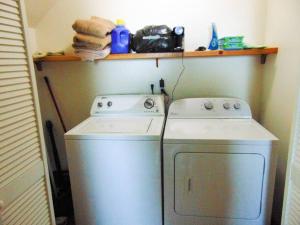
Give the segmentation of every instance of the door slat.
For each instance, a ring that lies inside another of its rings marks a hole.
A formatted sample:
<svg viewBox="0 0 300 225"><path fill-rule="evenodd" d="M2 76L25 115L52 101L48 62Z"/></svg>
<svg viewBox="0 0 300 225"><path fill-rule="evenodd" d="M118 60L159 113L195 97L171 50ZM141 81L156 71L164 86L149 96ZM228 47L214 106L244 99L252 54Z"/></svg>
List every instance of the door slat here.
<svg viewBox="0 0 300 225"><path fill-rule="evenodd" d="M9 79L14 78L29 77L29 76L28 72L10 72L6 73L0 73L0 80ZM2 54L1 52L0 54ZM2 84L2 81L1 82Z"/></svg>
<svg viewBox="0 0 300 225"><path fill-rule="evenodd" d="M0 24L0 31L9 32L11 33L22 34L22 32L21 28L16 27L7 25Z"/></svg>
<svg viewBox="0 0 300 225"><path fill-rule="evenodd" d="M24 90L20 90L12 91L8 93L6 93L8 92L4 93L1 94L0 92L0 100L5 100L9 101L10 99L14 99L16 97L26 96L32 93L30 89L22 89ZM0 102L0 106L2 103L3 102Z"/></svg>
<svg viewBox="0 0 300 225"><path fill-rule="evenodd" d="M22 139L17 141L12 144L0 149L0 155L2 155L9 152L10 151L11 151L15 148L20 146L26 144L26 142L30 141L34 141L35 140L36 142L36 139L38 136L36 132L34 133L28 134L27 136Z"/></svg>
<svg viewBox="0 0 300 225"><path fill-rule="evenodd" d="M4 11L18 15L19 15L19 10L17 8L10 6L6 4L4 4L0 2L0 9Z"/></svg>
<svg viewBox="0 0 300 225"><path fill-rule="evenodd" d="M4 3L3 4L17 8L19 7L17 2L13 0L0 0L0 3Z"/></svg>
<svg viewBox="0 0 300 225"><path fill-rule="evenodd" d="M6 53L0 52L0 59L26 59L26 55L23 53L16 53L4 52Z"/></svg>
<svg viewBox="0 0 300 225"><path fill-rule="evenodd" d="M34 109L33 105L32 105L22 108L6 113L1 114L1 119L0 121L5 121L7 119L17 116L21 114L25 114L25 113L34 111Z"/></svg>
<svg viewBox="0 0 300 225"><path fill-rule="evenodd" d="M28 83L30 82L30 80L27 76L26 78L20 78L10 79L2 80L0 83L0 87L3 87L4 86L17 84Z"/></svg>
<svg viewBox="0 0 300 225"><path fill-rule="evenodd" d="M18 168L22 168L26 166L24 165L29 165L31 161L33 161L36 159L41 157L41 156L38 149L34 149L34 150L27 154L23 157L18 159L11 163L7 166L0 169L0 182L10 177L10 175L14 170L18 170Z"/></svg>
<svg viewBox="0 0 300 225"><path fill-rule="evenodd" d="M0 103L0 107L4 107L12 104L17 104L17 103L29 100L32 100L32 96L28 94L26 95L19 96L15 98L11 98L4 100L3 99Z"/></svg>
<svg viewBox="0 0 300 225"><path fill-rule="evenodd" d="M14 212L19 209L21 205L28 201L34 194L38 192L42 192L42 190L44 186L43 179L41 179L34 184L28 189L14 200L17 200L5 206L4 210L3 211L4 217L7 218Z"/></svg>
<svg viewBox="0 0 300 225"><path fill-rule="evenodd" d="M11 130L11 131L0 135L0 141L5 142L3 141L7 141L14 136L32 128L35 128L36 126L35 122L31 122L33 123L29 123L24 125L18 129Z"/></svg>
<svg viewBox="0 0 300 225"><path fill-rule="evenodd" d="M21 175L26 171L29 170L29 169L42 161L40 157L34 157L18 166L19 167L14 168L14 170L9 171L9 173L4 176L0 178L0 188L7 185L15 179Z"/></svg>
<svg viewBox="0 0 300 225"><path fill-rule="evenodd" d="M0 128L2 128L16 123L20 121L21 120L26 119L30 117L33 117L35 115L33 111L27 113L21 114L13 118L7 119L9 120L1 121L0 122Z"/></svg>
<svg viewBox="0 0 300 225"><path fill-rule="evenodd" d="M33 102L29 100L25 101L23 101L17 104L14 104L3 107L0 107L0 114L8 113L9 112L20 109L21 108L23 108L27 106L33 106Z"/></svg>
<svg viewBox="0 0 300 225"><path fill-rule="evenodd" d="M5 136L7 132L9 132L15 129L17 129L29 123L35 122L36 124L36 121L34 117L27 117L29 118L24 118L24 119L20 121L16 121L16 122L8 126L1 128L0 137L1 137L0 139L2 139L2 136Z"/></svg>
<svg viewBox="0 0 300 225"><path fill-rule="evenodd" d="M0 45L0 52L10 52L23 53L25 52L25 48L24 47L14 46L4 45Z"/></svg>
<svg viewBox="0 0 300 225"><path fill-rule="evenodd" d="M37 130L37 128L35 127L33 128L32 128L23 132L24 133L17 134L17 135L10 138L6 140L1 142L0 144L0 148L3 149L5 147L10 145L14 143L18 140L24 138L28 135L36 132Z"/></svg>
<svg viewBox="0 0 300 225"><path fill-rule="evenodd" d="M17 27L21 27L21 23L18 21L5 18L0 18L0 24L12 26Z"/></svg>
<svg viewBox="0 0 300 225"><path fill-rule="evenodd" d="M0 17L2 18L13 19L11 20L21 21L20 16L16 14L10 13L6 11L0 9Z"/></svg>
<svg viewBox="0 0 300 225"><path fill-rule="evenodd" d="M38 145L40 144L35 141L37 140L32 140L29 142L24 144L23 146L19 147L16 148L11 151L10 151L6 154L0 156L0 162L4 163L3 164L4 167L5 165L5 163L8 162L14 158L18 156L23 154L25 152L30 151L41 146Z"/></svg>

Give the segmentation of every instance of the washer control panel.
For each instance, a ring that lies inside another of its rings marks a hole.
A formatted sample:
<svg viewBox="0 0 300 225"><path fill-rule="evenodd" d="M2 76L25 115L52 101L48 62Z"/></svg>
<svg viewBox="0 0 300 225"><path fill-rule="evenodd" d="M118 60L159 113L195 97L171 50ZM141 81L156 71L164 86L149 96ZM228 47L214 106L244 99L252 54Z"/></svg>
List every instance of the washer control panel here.
<svg viewBox="0 0 300 225"><path fill-rule="evenodd" d="M188 99L184 99L178 100L172 103L170 107L168 117L172 118L252 118L251 110L249 104L241 99L231 98L192 98Z"/></svg>
<svg viewBox="0 0 300 225"><path fill-rule="evenodd" d="M109 96L97 96L94 101L90 112L92 116L95 116L107 114L143 114L150 115L148 114L159 115L164 115L164 99L162 95L113 95Z"/></svg>

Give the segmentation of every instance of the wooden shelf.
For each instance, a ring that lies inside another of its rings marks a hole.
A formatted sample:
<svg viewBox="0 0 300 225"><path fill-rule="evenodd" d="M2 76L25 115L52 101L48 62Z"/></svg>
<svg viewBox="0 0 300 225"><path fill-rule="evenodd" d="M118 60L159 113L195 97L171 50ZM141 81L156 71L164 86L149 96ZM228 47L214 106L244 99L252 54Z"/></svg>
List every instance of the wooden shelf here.
<svg viewBox="0 0 300 225"><path fill-rule="evenodd" d="M145 59L156 59L158 66L158 59L169 58L178 58L185 57L183 58L206 57L211 57L234 56L242 56L261 55L261 63L264 64L266 60L267 55L271 54L275 54L278 52L278 48L273 48L256 49L234 50L225 50L203 51L191 51L175 53L171 52L165 53L139 53L117 54L111 54L104 59L100 60L122 60ZM79 57L75 55L63 55L61 56L48 56L34 60L38 68L41 67L41 62L55 62L78 61L82 61Z"/></svg>

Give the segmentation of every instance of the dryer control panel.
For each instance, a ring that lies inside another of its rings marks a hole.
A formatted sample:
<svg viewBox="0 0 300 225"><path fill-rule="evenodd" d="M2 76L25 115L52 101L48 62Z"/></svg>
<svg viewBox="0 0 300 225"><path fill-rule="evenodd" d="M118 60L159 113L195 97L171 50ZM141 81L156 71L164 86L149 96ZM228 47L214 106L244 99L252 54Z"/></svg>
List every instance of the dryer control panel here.
<svg viewBox="0 0 300 225"><path fill-rule="evenodd" d="M127 114L138 115L147 115L147 116L151 115L164 116L164 99L162 95L109 95L107 96L97 96L94 101L92 106L90 114L93 116L118 114L119 115Z"/></svg>
<svg viewBox="0 0 300 225"><path fill-rule="evenodd" d="M190 98L188 99L183 99L174 101L171 105L169 110L168 117L171 118L234 118L252 118L251 110L249 104L241 99L231 98Z"/></svg>

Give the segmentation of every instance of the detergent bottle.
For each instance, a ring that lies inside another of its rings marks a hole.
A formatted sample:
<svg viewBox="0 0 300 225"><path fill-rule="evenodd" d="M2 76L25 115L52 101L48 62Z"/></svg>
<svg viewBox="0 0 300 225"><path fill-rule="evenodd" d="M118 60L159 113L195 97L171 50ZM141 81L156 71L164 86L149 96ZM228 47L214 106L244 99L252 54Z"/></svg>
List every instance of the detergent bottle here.
<svg viewBox="0 0 300 225"><path fill-rule="evenodd" d="M116 28L112 30L111 36L112 38L111 49L111 53L114 54L128 53L129 51L130 38L130 34L129 30L123 25L125 24L123 20L119 19L118 18Z"/></svg>
<svg viewBox="0 0 300 225"><path fill-rule="evenodd" d="M217 33L216 26L213 22L212 25L212 36L209 47L207 48L210 50L217 50L219 48L218 37Z"/></svg>

